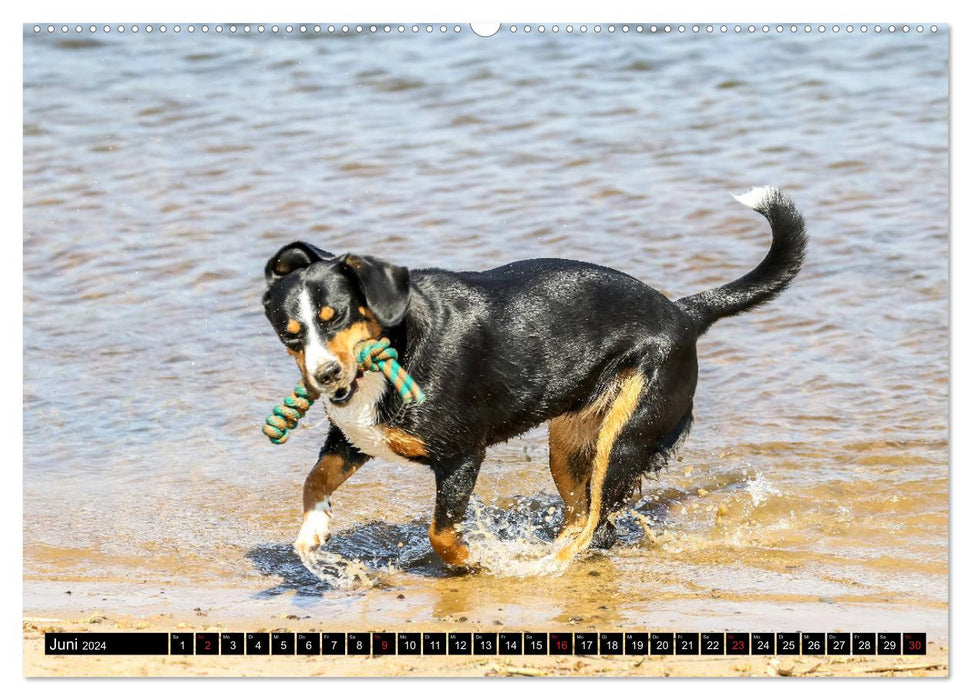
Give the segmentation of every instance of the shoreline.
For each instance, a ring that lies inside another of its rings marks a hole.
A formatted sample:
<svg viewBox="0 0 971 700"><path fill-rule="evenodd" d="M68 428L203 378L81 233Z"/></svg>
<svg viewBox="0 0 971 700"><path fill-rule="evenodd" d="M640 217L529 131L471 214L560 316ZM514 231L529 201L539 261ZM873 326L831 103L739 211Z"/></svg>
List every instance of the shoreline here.
<svg viewBox="0 0 971 700"><path fill-rule="evenodd" d="M218 622L155 616L111 618L99 614L73 620L42 616L23 617L23 675L27 677L379 677L705 677L877 677L948 677L949 669L948 648L944 639L928 639L928 653L923 656L582 656L379 656L45 656L43 648L44 632L130 632L319 631L319 626L295 622L277 627L240 618ZM453 624L437 623L422 626L422 631L453 631Z"/></svg>

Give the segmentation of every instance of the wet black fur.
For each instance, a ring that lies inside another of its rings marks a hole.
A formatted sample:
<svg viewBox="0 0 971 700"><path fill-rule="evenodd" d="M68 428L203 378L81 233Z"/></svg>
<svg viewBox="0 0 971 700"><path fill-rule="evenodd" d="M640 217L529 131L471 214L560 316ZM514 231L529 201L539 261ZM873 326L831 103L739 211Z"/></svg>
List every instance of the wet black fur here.
<svg viewBox="0 0 971 700"><path fill-rule="evenodd" d="M763 304L786 288L800 268L806 245L802 219L789 199L776 190L760 210L772 225L773 241L768 255L752 272L726 286L674 301L625 273L591 263L554 259L525 260L482 272L455 272L437 269L406 270L374 258L333 255L303 243L294 243L278 252L267 264L266 313L284 342L298 348L300 340L287 335L283 326L295 314L296 290L308 284L316 306L330 305L338 314L319 329L325 338L360 318L358 307L367 306L378 316L402 363L427 395L424 404L405 408L395 391L387 391L380 409L382 422L422 438L431 457L416 459L433 468L438 486L435 521L439 528L462 521L486 447L509 439L562 414L579 411L602 393L624 369L643 372L646 384L637 409L614 445L604 489L604 505L596 544L610 546L613 537L605 516L620 506L644 473L659 469L690 428L697 373L696 340L716 320ZM355 464L367 460L333 426L321 453L336 452ZM579 474L590 466L577 456L572 468Z"/></svg>

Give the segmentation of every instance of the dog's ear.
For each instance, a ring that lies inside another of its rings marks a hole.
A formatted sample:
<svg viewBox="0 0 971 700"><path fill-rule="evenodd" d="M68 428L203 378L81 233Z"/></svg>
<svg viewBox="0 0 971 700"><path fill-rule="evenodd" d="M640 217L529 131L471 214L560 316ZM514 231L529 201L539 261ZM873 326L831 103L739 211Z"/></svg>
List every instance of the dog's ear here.
<svg viewBox="0 0 971 700"><path fill-rule="evenodd" d="M410 276L407 268L394 265L375 257L346 254L338 259L343 273L357 284L365 299L368 307L372 310L380 324L385 328L395 326L403 320L410 302Z"/></svg>
<svg viewBox="0 0 971 700"><path fill-rule="evenodd" d="M272 285L277 280L297 270L308 267L312 263L334 258L333 254L306 243L298 241L283 247L273 256L268 261L265 268L265 276L268 285Z"/></svg>

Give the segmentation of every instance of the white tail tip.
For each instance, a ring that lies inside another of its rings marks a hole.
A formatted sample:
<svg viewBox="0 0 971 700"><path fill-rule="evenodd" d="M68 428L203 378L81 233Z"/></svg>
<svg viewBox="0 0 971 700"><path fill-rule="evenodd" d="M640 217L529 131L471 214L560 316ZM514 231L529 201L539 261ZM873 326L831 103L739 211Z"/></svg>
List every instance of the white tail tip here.
<svg viewBox="0 0 971 700"><path fill-rule="evenodd" d="M732 195L736 200L745 206L756 211L761 211L769 201L774 199L779 196L779 191L776 187L768 186L754 187L744 194L738 195Z"/></svg>

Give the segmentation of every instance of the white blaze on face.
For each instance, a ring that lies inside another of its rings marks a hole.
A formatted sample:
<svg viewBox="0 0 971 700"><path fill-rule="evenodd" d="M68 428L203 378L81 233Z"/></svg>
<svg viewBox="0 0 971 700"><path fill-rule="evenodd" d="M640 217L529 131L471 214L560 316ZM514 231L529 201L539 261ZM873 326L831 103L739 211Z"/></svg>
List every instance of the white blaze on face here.
<svg viewBox="0 0 971 700"><path fill-rule="evenodd" d="M316 322L316 315L308 288L303 288L300 293L299 302L299 320L306 329L307 333L304 348L304 356L306 369L310 381L319 392L321 388L314 378L316 371L323 365L337 362L338 358L328 350L318 332Z"/></svg>

